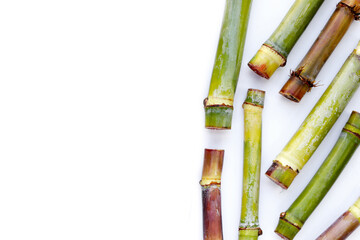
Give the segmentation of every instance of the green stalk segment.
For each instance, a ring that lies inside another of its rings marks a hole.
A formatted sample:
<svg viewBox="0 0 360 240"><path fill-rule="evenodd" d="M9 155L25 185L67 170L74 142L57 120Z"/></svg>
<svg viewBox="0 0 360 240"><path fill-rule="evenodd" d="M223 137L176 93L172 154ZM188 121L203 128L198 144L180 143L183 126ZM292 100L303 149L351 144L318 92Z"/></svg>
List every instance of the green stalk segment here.
<svg viewBox="0 0 360 240"><path fill-rule="evenodd" d="M223 240L222 226L221 205L221 178L223 162L224 154L224 150L209 149L205 149L204 158L204 162L202 176L200 183L202 191L203 213L203 236L204 240Z"/></svg>
<svg viewBox="0 0 360 240"><path fill-rule="evenodd" d="M296 176L310 158L334 124L343 111L346 106L359 86L360 82L360 41L358 46L346 61L332 82L306 118L298 130L276 158L271 166L266 173L268 177L280 186L285 189L289 187Z"/></svg>
<svg viewBox="0 0 360 240"><path fill-rule="evenodd" d="M211 129L231 129L232 116L233 110L233 101L239 75L241 64L250 11L252 0L227 0L225 10L220 37L213 69L208 97L204 100L205 116L205 127Z"/></svg>
<svg viewBox="0 0 360 240"><path fill-rule="evenodd" d="M242 205L241 203L241 216L239 230L239 240L257 240L258 236L262 234L262 232L259 226L258 214L259 194L261 159L261 141L262 119L262 111L264 104L265 92L257 89L248 89L247 97L243 105L244 111L244 153L243 176Z"/></svg>
<svg viewBox="0 0 360 240"><path fill-rule="evenodd" d="M310 91L312 87L316 85L315 80L321 69L342 38L345 34L353 21L357 18L360 11L360 0L343 0L338 3L336 9L317 39L314 43L311 48L298 66L296 70L292 72L290 78L280 91L283 96L295 102L299 102L305 94L306 92ZM353 9L358 9L358 12L357 12Z"/></svg>
<svg viewBox="0 0 360 240"><path fill-rule="evenodd" d="M282 213L277 227L275 232L285 239L293 239L300 230L308 218L325 196L337 179L345 167L360 143L360 113L353 111L347 123L343 129L335 145L317 172L303 191L286 212Z"/></svg>
<svg viewBox="0 0 360 240"><path fill-rule="evenodd" d="M320 7L324 0L296 0L278 27L268 40L264 43L260 49L248 64L251 69L262 77L269 79L279 66L285 66L287 58L291 50L310 22Z"/></svg>
<svg viewBox="0 0 360 240"><path fill-rule="evenodd" d="M355 203L353 206L340 217L323 233L315 240L328 240L330 239L335 240L346 239L351 233L357 229L360 224L360 197Z"/></svg>

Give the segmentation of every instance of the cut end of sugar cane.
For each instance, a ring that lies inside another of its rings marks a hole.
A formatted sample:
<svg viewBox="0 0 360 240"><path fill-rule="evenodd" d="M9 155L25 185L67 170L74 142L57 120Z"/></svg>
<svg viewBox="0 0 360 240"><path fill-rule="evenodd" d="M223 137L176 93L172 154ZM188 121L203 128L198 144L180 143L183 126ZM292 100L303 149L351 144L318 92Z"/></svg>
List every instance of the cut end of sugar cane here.
<svg viewBox="0 0 360 240"><path fill-rule="evenodd" d="M281 95L290 100L297 103L301 101L302 97L310 90L313 85L312 83L308 81L303 79L294 72L295 73L292 73L290 78L279 92Z"/></svg>
<svg viewBox="0 0 360 240"><path fill-rule="evenodd" d="M284 213L282 213L280 217L279 222L276 228L275 233L279 235L281 238L289 240L292 240L300 230L302 228L298 226L285 219L286 214Z"/></svg>
<svg viewBox="0 0 360 240"><path fill-rule="evenodd" d="M239 240L257 240L258 238L258 236L262 235L262 230L259 228L239 228Z"/></svg>
<svg viewBox="0 0 360 240"><path fill-rule="evenodd" d="M279 161L275 160L269 169L267 170L266 175L268 177L274 182L278 185L284 189L288 189L292 182L295 178L297 176L298 172L292 169L291 167L287 166L283 166Z"/></svg>
<svg viewBox="0 0 360 240"><path fill-rule="evenodd" d="M257 89L248 89L247 96L244 102L244 104L248 104L263 108L264 106L265 95L265 91L264 91Z"/></svg>
<svg viewBox="0 0 360 240"><path fill-rule="evenodd" d="M265 44L262 45L262 46L248 64L248 65L253 71L259 75L264 78L269 79L278 68L285 65L286 63L286 58L276 51L271 47Z"/></svg>

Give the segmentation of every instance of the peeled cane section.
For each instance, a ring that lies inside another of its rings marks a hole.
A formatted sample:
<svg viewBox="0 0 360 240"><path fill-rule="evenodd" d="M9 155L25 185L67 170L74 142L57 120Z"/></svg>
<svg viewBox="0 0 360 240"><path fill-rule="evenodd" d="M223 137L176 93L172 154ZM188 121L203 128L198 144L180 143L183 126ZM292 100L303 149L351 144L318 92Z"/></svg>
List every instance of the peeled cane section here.
<svg viewBox="0 0 360 240"><path fill-rule="evenodd" d="M285 239L293 239L303 226L306 221L323 199L336 181L358 147L360 143L360 113L353 111L348 121L344 127L336 143L319 169L303 191L293 203L286 212L281 213L278 225L275 231L278 235Z"/></svg>
<svg viewBox="0 0 360 240"><path fill-rule="evenodd" d="M330 239L335 240L346 239L351 233L357 229L360 224L360 197L353 206L340 217L323 233L315 240L328 240Z"/></svg>
<svg viewBox="0 0 360 240"><path fill-rule="evenodd" d="M264 104L265 92L261 90L253 89L249 89L243 106L244 112L244 151L243 174L242 205L241 203L241 216L239 228L239 240L257 240L258 236L262 234L259 224L258 210L259 206L260 171L261 167L261 143L262 121L262 112Z"/></svg>
<svg viewBox="0 0 360 240"><path fill-rule="evenodd" d="M225 10L216 56L212 74L208 97L204 100L205 116L205 127L209 129L230 129L231 127L233 108L233 102L240 70L247 28L251 5L252 0L227 0Z"/></svg>
<svg viewBox="0 0 360 240"><path fill-rule="evenodd" d="M289 187L296 176L310 158L334 124L343 111L355 92L358 88L360 83L360 41L358 46L346 61L332 82L306 118L300 127L276 158L271 166L266 173L268 177L280 186L285 189Z"/></svg>
<svg viewBox="0 0 360 240"><path fill-rule="evenodd" d="M315 80L321 69L349 28L351 24L357 17L360 11L360 0L344 0L338 3L334 12L316 40L306 55L297 67L295 71L292 71L290 79L286 83L280 91L283 96L295 102L299 102L306 93L310 91L312 87L316 86Z"/></svg>
<svg viewBox="0 0 360 240"><path fill-rule="evenodd" d="M209 149L205 149L204 158L204 162L202 176L200 183L202 190L203 214L203 234L204 240L222 240L223 238L222 228L221 205L221 177L223 162L224 154L224 150Z"/></svg>
<svg viewBox="0 0 360 240"><path fill-rule="evenodd" d="M325 0L296 0L278 27L268 40L265 42L248 64L251 69L259 75L265 78L269 79L276 70L278 68L285 65L288 56L293 47L306 28L317 11Z"/></svg>

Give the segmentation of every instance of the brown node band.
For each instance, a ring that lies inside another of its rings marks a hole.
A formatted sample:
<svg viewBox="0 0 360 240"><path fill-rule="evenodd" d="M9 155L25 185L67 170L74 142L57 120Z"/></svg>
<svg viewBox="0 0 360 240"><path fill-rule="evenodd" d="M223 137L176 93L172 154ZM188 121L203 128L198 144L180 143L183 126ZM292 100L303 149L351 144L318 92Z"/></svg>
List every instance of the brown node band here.
<svg viewBox="0 0 360 240"><path fill-rule="evenodd" d="M239 227L239 231L244 230L258 230L258 236L262 235L263 233L261 228L259 227L255 228L247 227Z"/></svg>
<svg viewBox="0 0 360 240"><path fill-rule="evenodd" d="M351 11L353 14L355 18L355 20L359 20L360 18L360 1L358 0L342 0L342 1L338 3L337 7L348 7Z"/></svg>

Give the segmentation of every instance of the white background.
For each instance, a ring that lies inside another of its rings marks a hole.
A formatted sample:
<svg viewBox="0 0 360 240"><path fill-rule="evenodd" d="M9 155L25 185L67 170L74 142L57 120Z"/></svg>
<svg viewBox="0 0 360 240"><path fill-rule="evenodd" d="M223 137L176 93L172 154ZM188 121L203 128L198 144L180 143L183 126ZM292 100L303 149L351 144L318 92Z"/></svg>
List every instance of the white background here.
<svg viewBox="0 0 360 240"><path fill-rule="evenodd" d="M243 135L243 114L241 106L248 88L266 89L266 101L263 116L263 148L260 211L260 223L264 233L260 240L279 239L273 232L277 224L280 212L287 209L314 174L332 147L352 110L360 111L360 91L356 94L324 141L287 191L282 190L264 177L264 173L322 94L360 38L360 23L353 24L318 76L321 85L306 95L300 104L292 103L278 94L289 74L306 53L334 10L338 0L327 0L293 49L286 66L278 70L270 80L261 79L245 66L264 41L269 37L293 2L284 0L253 1L242 67L236 95L232 131L212 131L204 129L204 114L202 101L207 95L225 4L224 0L191 0L173 1L165 0L139 1L91 0L35 1L14 0L0 1L0 240L41 239L181 239L202 240L202 222L200 181L204 148L225 148L225 157L222 181L222 204L224 239L236 239L240 213ZM351 205L360 194L360 151L358 151L326 197L308 220L296 239L314 239ZM348 239L353 240L360 238L359 230Z"/></svg>

